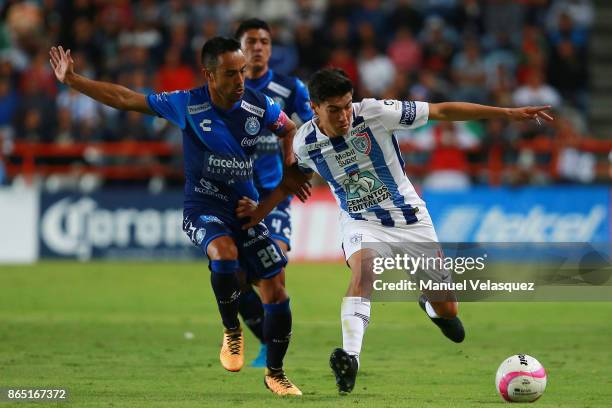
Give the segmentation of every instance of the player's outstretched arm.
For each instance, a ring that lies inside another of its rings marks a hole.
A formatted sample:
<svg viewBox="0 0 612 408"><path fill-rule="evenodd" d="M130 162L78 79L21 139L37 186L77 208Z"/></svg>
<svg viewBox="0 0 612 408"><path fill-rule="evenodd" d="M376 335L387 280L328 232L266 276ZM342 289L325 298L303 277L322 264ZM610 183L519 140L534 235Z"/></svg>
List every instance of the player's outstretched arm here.
<svg viewBox="0 0 612 408"><path fill-rule="evenodd" d="M64 50L62 46L57 47L52 47L50 51L50 62L56 77L59 81L84 94L104 104L120 110L131 110L153 115L155 114L148 106L145 95L138 93L120 85L104 82L91 80L74 72L74 63L69 50Z"/></svg>
<svg viewBox="0 0 612 408"><path fill-rule="evenodd" d="M541 119L550 122L554 120L546 111L550 110L552 106L541 106L510 108L505 108L462 102L445 102L443 103L429 104L429 120L456 121L487 119L502 118L519 121L534 120L539 121Z"/></svg>
<svg viewBox="0 0 612 408"><path fill-rule="evenodd" d="M281 202L289 195L296 195L303 203L310 195L310 191L311 185L309 180L312 178L312 174L307 175L299 170L296 163L290 167L286 168L284 173L282 182L259 204L247 197L243 197L239 202L236 211L238 218L248 218L247 223L241 228L246 229L258 224Z"/></svg>

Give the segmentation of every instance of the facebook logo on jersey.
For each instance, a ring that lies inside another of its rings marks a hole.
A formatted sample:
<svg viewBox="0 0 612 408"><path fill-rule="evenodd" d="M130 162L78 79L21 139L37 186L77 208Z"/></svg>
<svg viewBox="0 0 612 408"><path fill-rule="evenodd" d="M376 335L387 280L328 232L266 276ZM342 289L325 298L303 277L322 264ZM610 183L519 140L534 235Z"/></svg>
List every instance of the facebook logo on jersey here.
<svg viewBox="0 0 612 408"><path fill-rule="evenodd" d="M206 152L204 159L203 175L207 178L217 180L222 180L226 182L231 181L247 181L252 179L253 175L253 164L250 158L245 159L234 156L227 156L216 153Z"/></svg>

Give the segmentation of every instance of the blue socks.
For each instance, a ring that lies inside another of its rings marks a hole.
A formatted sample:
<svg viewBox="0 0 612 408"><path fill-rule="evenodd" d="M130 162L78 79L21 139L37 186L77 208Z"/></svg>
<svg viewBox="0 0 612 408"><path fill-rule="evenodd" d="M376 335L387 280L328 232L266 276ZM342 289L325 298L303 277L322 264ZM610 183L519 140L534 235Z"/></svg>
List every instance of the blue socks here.
<svg viewBox="0 0 612 408"><path fill-rule="evenodd" d="M211 277L211 285L215 295L223 324L226 329L237 329L240 325L238 318L239 283L236 274L240 265L237 260L214 260L210 261Z"/></svg>
<svg viewBox="0 0 612 408"><path fill-rule="evenodd" d="M242 317L244 322L258 339L262 343L264 343L263 331L264 309L260 298L253 288L251 286L247 291L241 292L239 300L239 312Z"/></svg>
<svg viewBox="0 0 612 408"><path fill-rule="evenodd" d="M289 298L283 302L276 304L264 304L263 306L265 313L263 333L264 333L264 338L268 347L267 356L267 367L272 370L282 369L284 357L287 351L291 335L292 317L289 305Z"/></svg>

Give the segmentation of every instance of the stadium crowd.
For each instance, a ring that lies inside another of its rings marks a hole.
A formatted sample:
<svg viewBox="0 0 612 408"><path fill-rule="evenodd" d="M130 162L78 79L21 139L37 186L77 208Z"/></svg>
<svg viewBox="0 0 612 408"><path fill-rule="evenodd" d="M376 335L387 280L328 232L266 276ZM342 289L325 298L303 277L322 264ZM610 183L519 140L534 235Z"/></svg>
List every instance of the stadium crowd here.
<svg viewBox="0 0 612 408"><path fill-rule="evenodd" d="M589 72L588 56L589 32L595 15L591 0L230 0L74 0L7 1L1 2L0 19L0 136L6 162L12 144L19 141L69 143L126 140L180 142L180 131L162 120L134 112L124 113L105 107L82 95L62 86L55 79L48 61L49 46L61 43L72 50L76 71L92 78L117 82L143 93L190 88L201 84L199 54L203 41L216 35L231 36L239 20L254 16L270 21L274 43L271 67L280 73L294 74L307 81L310 74L322 66L342 67L357 86L357 98L413 99L434 102L458 100L507 106L522 105L552 105L558 119L552 129L533 123L516 126L502 120L470 124L433 124L414 134L398 135L410 163L423 164L414 174L433 187L462 186L478 181L493 183L546 183L552 180L588 182L598 179L595 154L572 147L587 131ZM549 146L568 146L553 161ZM539 148L521 148L523 142L544 139ZM496 166L506 169L492 180L490 169ZM0 152L0 184L3 177Z"/></svg>

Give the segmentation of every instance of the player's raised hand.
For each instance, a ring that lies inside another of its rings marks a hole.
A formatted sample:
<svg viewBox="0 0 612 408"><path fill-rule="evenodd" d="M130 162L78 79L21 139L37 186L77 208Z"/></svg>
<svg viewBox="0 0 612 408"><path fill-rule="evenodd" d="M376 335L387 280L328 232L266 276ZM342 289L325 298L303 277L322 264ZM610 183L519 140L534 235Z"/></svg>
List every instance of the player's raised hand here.
<svg viewBox="0 0 612 408"><path fill-rule="evenodd" d="M49 53L50 55L50 62L56 77L61 83L66 83L66 78L74 73L74 62L71 56L70 50L64 51L63 46L57 47L52 47Z"/></svg>
<svg viewBox="0 0 612 408"><path fill-rule="evenodd" d="M262 212L257 210L259 209L257 202L247 197L243 197L238 201L238 205L236 210L236 214L238 218L243 218L247 219L247 223L242 226L242 229L246 229L252 227L256 225L262 221L266 214L260 213Z"/></svg>
<svg viewBox="0 0 612 408"><path fill-rule="evenodd" d="M549 104L545 106L534 106L515 108L510 108L510 115L511 119L519 121L536 120L539 124L540 118L548 122L552 122L554 119L551 115L546 112L552 108Z"/></svg>

